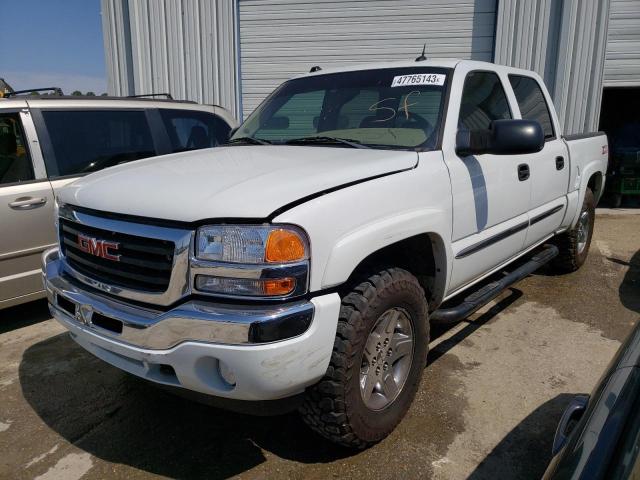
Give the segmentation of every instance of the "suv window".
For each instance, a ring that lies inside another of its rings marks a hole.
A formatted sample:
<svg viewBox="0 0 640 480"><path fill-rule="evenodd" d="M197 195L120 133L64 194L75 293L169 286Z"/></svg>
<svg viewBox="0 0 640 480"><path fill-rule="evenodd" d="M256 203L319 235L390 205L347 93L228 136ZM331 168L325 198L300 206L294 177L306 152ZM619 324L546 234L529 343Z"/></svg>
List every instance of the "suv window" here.
<svg viewBox="0 0 640 480"><path fill-rule="evenodd" d="M172 145L172 152L177 152L214 147L225 143L228 138L230 130L230 126L224 121L212 113L189 110L167 109L161 109L160 112Z"/></svg>
<svg viewBox="0 0 640 480"><path fill-rule="evenodd" d="M59 110L41 111L43 116L53 152L45 157L49 177L54 177L92 172L111 166L157 155L146 116L145 111L119 110Z"/></svg>
<svg viewBox="0 0 640 480"><path fill-rule="evenodd" d="M493 120L506 119L511 119L512 117L506 95L498 75L492 72L476 71L468 74L465 80L462 96L459 125L471 130L488 129Z"/></svg>
<svg viewBox="0 0 640 480"><path fill-rule="evenodd" d="M515 75L509 75L509 80L515 94L522 118L528 120L535 120L539 122L544 131L545 139L551 139L555 138L551 116L541 88L537 81L530 77Z"/></svg>
<svg viewBox="0 0 640 480"><path fill-rule="evenodd" d="M18 113L0 114L0 185L32 180L34 179L34 175L31 161L26 144L24 135Z"/></svg>

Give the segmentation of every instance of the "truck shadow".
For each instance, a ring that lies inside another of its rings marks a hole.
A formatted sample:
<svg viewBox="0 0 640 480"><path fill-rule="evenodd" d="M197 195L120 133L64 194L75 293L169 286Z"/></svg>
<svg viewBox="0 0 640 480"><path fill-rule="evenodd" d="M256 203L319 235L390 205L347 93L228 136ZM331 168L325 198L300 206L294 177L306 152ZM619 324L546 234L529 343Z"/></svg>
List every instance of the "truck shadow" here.
<svg viewBox="0 0 640 480"><path fill-rule="evenodd" d="M624 266L628 266L628 269L619 288L619 294L621 302L625 308L635 312L640 313L640 249L632 257L629 262L624 261L616 258L607 257L607 260Z"/></svg>
<svg viewBox="0 0 640 480"><path fill-rule="evenodd" d="M468 478L472 480L480 480L502 478L533 479L541 478L551 459L551 450L556 427L564 410L575 394L563 393L539 406L506 435L498 445L482 460Z"/></svg>
<svg viewBox="0 0 640 480"><path fill-rule="evenodd" d="M230 412L194 402L162 391L97 359L73 342L65 332L33 345L25 351L19 369L19 378L24 398L44 423L64 439L99 459L116 464L123 464L152 473L173 478L227 478L257 467L266 469L259 472L269 477L270 466L260 466L273 456L306 464L329 463L360 454L337 446L308 429L296 413L269 417L259 417ZM429 357L429 366L523 295L519 290L512 289L512 293L434 348ZM435 338L448 330L434 329Z"/></svg>
<svg viewBox="0 0 640 480"><path fill-rule="evenodd" d="M432 364L458 344L464 340L507 308L523 296L523 291L513 287L508 289L508 295L497 302L494 305L479 316L473 315L470 319L466 319L457 324L451 326L441 325L431 325L431 342L436 341L461 324L465 324L465 326L445 340L442 341L429 351L428 358L428 365Z"/></svg>
<svg viewBox="0 0 640 480"><path fill-rule="evenodd" d="M46 299L41 299L24 304L8 308L0 311L0 334L5 333L25 327L50 319L51 316L48 310Z"/></svg>
<svg viewBox="0 0 640 480"><path fill-rule="evenodd" d="M225 478L244 472L265 462L265 451L278 457L304 463L325 463L349 456L355 453L336 446L309 430L295 413L271 417L257 417L220 410L166 393L99 360L83 350L65 333L53 337L32 346L24 353L19 369L19 377L24 397L43 422L67 441L99 458L116 464L120 463L170 478Z"/></svg>

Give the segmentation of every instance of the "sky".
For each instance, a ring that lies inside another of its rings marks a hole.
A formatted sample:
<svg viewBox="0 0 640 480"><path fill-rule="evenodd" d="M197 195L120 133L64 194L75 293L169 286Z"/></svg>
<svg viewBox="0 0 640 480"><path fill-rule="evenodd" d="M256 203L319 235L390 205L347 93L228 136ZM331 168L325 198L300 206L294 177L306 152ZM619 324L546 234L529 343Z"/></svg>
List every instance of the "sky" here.
<svg viewBox="0 0 640 480"><path fill-rule="evenodd" d="M62 88L66 95L77 89L83 92L92 91L98 95L106 91L106 77L100 9L100 0L0 0L0 77L5 79L15 90L31 88L56 86Z"/></svg>

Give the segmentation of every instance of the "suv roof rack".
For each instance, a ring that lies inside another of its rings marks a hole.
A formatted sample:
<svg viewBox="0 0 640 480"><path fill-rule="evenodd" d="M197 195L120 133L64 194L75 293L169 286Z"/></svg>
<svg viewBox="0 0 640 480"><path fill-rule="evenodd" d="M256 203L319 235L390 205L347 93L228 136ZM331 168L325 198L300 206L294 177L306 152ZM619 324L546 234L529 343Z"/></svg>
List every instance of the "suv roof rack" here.
<svg viewBox="0 0 640 480"><path fill-rule="evenodd" d="M34 101L34 100L51 102L69 100L80 100L85 101L89 100L94 101L105 101L110 100L123 101L152 102L162 102L188 104L196 104L198 102L187 100L160 99L144 97L140 98L136 96L131 97L127 96L112 96L98 95L94 96L78 95L66 95L31 96L19 96L23 99L25 98L30 101ZM0 97L0 100L9 100L18 97L12 94L11 96Z"/></svg>
<svg viewBox="0 0 640 480"><path fill-rule="evenodd" d="M155 97L164 96L166 99L173 100L172 94L168 93L152 93L150 94L149 94L128 95L127 98L134 98Z"/></svg>
<svg viewBox="0 0 640 480"><path fill-rule="evenodd" d="M21 94L26 94L36 92L48 91L52 91L55 95L62 96L63 94L61 88L57 87L47 87L45 88L39 88L20 90L13 91L11 92L5 93L4 97L6 98L14 96Z"/></svg>

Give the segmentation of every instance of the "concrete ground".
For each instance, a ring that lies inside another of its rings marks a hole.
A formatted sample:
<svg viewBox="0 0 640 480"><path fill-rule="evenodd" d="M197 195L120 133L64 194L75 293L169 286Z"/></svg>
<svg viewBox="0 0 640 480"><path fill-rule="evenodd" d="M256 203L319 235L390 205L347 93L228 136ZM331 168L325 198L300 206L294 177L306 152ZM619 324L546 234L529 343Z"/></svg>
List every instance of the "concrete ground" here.
<svg viewBox="0 0 640 480"><path fill-rule="evenodd" d="M180 478L362 478L434 478L438 479L539 478L549 461L551 444L557 422L572 395L591 390L626 334L640 316L640 215L612 214L599 212L589 260L579 272L561 277L543 273L524 279L493 307L448 331L434 331L428 367L416 399L406 419L388 439L364 452L349 452L332 445L310 432L294 414L269 418L252 417L221 411L166 394L97 360L77 346L57 323L50 319L43 301L0 312L0 478L74 479L175 477Z"/></svg>

